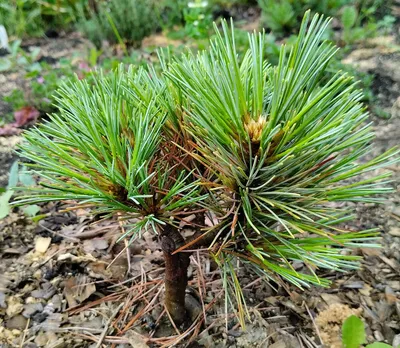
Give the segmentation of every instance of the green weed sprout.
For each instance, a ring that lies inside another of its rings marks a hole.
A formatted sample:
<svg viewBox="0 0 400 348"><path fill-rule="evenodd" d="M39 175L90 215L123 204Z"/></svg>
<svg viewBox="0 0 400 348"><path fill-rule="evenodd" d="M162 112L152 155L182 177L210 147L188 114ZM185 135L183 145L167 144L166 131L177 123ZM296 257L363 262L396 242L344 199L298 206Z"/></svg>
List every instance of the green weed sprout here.
<svg viewBox="0 0 400 348"><path fill-rule="evenodd" d="M96 2L94 8L86 8L78 6L79 12L77 24L77 28L83 33L95 44L97 48L101 48L104 40L106 40L113 44L119 43L123 48L127 47L140 47L144 38L152 34L157 28L159 24L159 12L156 0L112 0Z"/></svg>
<svg viewBox="0 0 400 348"><path fill-rule="evenodd" d="M247 311L236 268L237 263L261 275L268 281L291 283L300 288L312 285L329 286L329 281L318 276L321 269L340 271L358 268L359 257L342 251L352 248L376 246L377 230L347 231L340 224L352 218L352 214L332 202L379 202L382 198L372 197L388 192L389 174L380 169L397 160L398 149L393 149L365 163L357 161L370 152L373 135L364 106L360 102L362 96L351 77L340 71L328 81L321 79L337 48L321 39L329 21L317 15L310 19L309 11L304 18L297 40L289 52L282 45L278 66L272 67L263 58L265 41L262 33L249 35L250 47L240 62L234 45L233 30L225 22L207 51L175 58L161 58L163 72L160 76L151 68L120 68L107 77L99 73L93 86L78 80L61 88L57 97L59 112L51 116L49 121L25 133L25 141L21 146L21 155L30 161L33 168L42 178L41 187L19 197L17 203L24 204L58 200L76 201L108 216L118 214L134 223L123 237L133 242L145 232L153 232L158 236L165 259L165 304L174 321L179 324L185 320L185 293L190 250L206 247L220 268L226 293L226 305L237 306L239 319L244 322ZM178 226L192 214L193 236L184 238ZM301 273L292 266L293 261L302 261L309 271ZM366 172L378 173L366 178Z"/></svg>

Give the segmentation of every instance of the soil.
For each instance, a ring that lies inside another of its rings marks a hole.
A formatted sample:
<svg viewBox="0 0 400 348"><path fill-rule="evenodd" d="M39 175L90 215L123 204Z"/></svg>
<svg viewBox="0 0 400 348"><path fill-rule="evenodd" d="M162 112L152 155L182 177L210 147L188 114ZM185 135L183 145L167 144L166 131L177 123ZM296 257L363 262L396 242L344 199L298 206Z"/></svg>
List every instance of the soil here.
<svg viewBox="0 0 400 348"><path fill-rule="evenodd" d="M31 52L34 48L39 47L40 51L38 59L39 62L45 62L53 67L57 67L58 63L61 58L71 58L75 56L86 55L91 45L77 33L69 33L56 38L38 38L26 40L21 47L23 49L27 52ZM28 90L28 81L24 76L24 71L17 71L13 72L6 72L0 73L0 117L12 111L9 105L4 101L2 97L8 95L15 89L19 89L24 91Z"/></svg>
<svg viewBox="0 0 400 348"><path fill-rule="evenodd" d="M41 205L41 221L34 222L16 209L0 223L0 347L138 347L178 345L196 347L270 347L274 348L321 347L340 347L340 328L345 318L351 314L360 315L365 323L369 342L378 341L394 344L400 341L400 164L393 164L390 168L393 172L393 193L388 195L385 204L352 204L356 219L345 227L355 229L378 228L382 233L382 248L355 250L363 257L362 268L346 273L326 272L325 276L333 281L329 290L316 287L302 291L293 287L275 287L240 268L239 272L250 314L245 330L241 330L233 315L226 317L220 277L215 266L203 252L193 255L189 273L191 296L203 301L204 307L199 316L203 320L185 328L186 335L171 326L162 306L162 282L163 264L159 244L149 235L124 251L124 244L115 242L124 230L124 224L117 220L100 220L85 209L66 211L64 206L54 203ZM374 115L369 116L376 133L373 150L366 160L398 144L400 137L400 86L399 53L383 43L387 38L373 41L354 51L345 59L345 63L374 74L373 90L377 98L377 104L392 115L390 119L382 119ZM0 137L0 186L4 186L9 168L15 159L13 148L20 137ZM2 79L10 80L10 87L20 83L23 79L3 75ZM47 56L57 59L63 56L59 46ZM305 266L298 263L293 266L300 270ZM74 49L80 51L85 49L78 44ZM65 55L70 55L68 46Z"/></svg>
<svg viewBox="0 0 400 348"><path fill-rule="evenodd" d="M86 55L91 46L89 42L76 33L64 34L56 38L38 38L25 40L21 48L28 52L32 51L34 48L39 47L40 51L38 58L39 63L44 61L52 67L55 68L59 66L59 60L63 58L71 58ZM22 69L17 71L0 73L0 119L6 120L6 122L12 122L12 119L8 119L12 110L10 105L2 99L3 97L10 95L12 91L16 89L21 90L29 97L30 90L29 85L29 79L25 79L25 71ZM12 164L16 160L17 156L13 151L20 138L17 136L10 137L0 137L0 187L7 186L7 175Z"/></svg>

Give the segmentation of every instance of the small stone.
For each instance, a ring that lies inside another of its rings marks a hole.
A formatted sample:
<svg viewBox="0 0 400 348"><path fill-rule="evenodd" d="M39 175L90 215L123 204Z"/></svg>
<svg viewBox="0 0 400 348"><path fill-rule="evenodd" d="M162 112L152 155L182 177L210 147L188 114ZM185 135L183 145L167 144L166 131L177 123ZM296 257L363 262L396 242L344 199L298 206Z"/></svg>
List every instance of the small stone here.
<svg viewBox="0 0 400 348"><path fill-rule="evenodd" d="M197 299L193 296L190 294L186 294L185 300L185 304L187 308L190 319L194 322L198 316L202 313L202 309L201 305Z"/></svg>
<svg viewBox="0 0 400 348"><path fill-rule="evenodd" d="M374 331L374 337L376 341L384 341L384 338L381 332L379 331Z"/></svg>
<svg viewBox="0 0 400 348"><path fill-rule="evenodd" d="M400 228L398 227L391 227L389 231L389 234L396 237L400 237Z"/></svg>
<svg viewBox="0 0 400 348"><path fill-rule="evenodd" d="M48 315L47 313L37 313L31 318L37 323L42 323L45 319L46 321L46 319Z"/></svg>
<svg viewBox="0 0 400 348"><path fill-rule="evenodd" d="M300 270L304 267L304 263L300 261L296 261L298 260L294 261L292 265L293 267L296 271Z"/></svg>
<svg viewBox="0 0 400 348"><path fill-rule="evenodd" d="M55 294L56 290L54 286L50 283L45 283L43 284L42 285L42 289L32 291L31 295L35 298L46 299L46 300L50 298Z"/></svg>
<svg viewBox="0 0 400 348"><path fill-rule="evenodd" d="M43 278L42 272L39 268L37 271L32 274L34 275L32 275L35 279L40 280Z"/></svg>
<svg viewBox="0 0 400 348"><path fill-rule="evenodd" d="M24 330L27 324L27 320L24 316L20 315L16 315L18 316L15 316L6 322L6 327L11 330L15 329L20 330Z"/></svg>
<svg viewBox="0 0 400 348"><path fill-rule="evenodd" d="M393 347L397 347L400 346L400 334L396 334L398 335L394 336L392 344Z"/></svg>
<svg viewBox="0 0 400 348"><path fill-rule="evenodd" d="M7 298L7 307L6 312L7 316L12 317L22 312L23 308L23 304L21 303L21 299L15 296L9 296L11 297Z"/></svg>
<svg viewBox="0 0 400 348"><path fill-rule="evenodd" d="M40 331L35 338L34 342L40 347L46 346L48 342L48 339L46 335L43 331Z"/></svg>
<svg viewBox="0 0 400 348"><path fill-rule="evenodd" d="M5 293L0 291L0 308L7 308L7 306L5 302L5 297L6 299Z"/></svg>
<svg viewBox="0 0 400 348"><path fill-rule="evenodd" d="M54 306L51 302L47 304L44 309L42 313L47 314L45 315L49 315L55 312Z"/></svg>
<svg viewBox="0 0 400 348"><path fill-rule="evenodd" d="M397 206L393 208L393 213L398 216L400 217L400 206ZM400 98L399 99L400 101ZM399 104L400 106L400 103Z"/></svg>
<svg viewBox="0 0 400 348"><path fill-rule="evenodd" d="M31 317L38 312L42 312L43 310L43 305L40 303L32 303L24 306L24 310L22 314L24 317L29 318Z"/></svg>
<svg viewBox="0 0 400 348"><path fill-rule="evenodd" d="M49 345L54 346L54 344L57 340L57 336L53 331L50 331L46 332L46 337L47 335Z"/></svg>
<svg viewBox="0 0 400 348"><path fill-rule="evenodd" d="M61 295L54 295L52 298L50 303L53 305L54 311L60 311L62 306L62 300L60 296Z"/></svg>
<svg viewBox="0 0 400 348"><path fill-rule="evenodd" d="M389 287L390 285L390 288L394 291L400 291L400 282L396 280L391 280L386 282Z"/></svg>

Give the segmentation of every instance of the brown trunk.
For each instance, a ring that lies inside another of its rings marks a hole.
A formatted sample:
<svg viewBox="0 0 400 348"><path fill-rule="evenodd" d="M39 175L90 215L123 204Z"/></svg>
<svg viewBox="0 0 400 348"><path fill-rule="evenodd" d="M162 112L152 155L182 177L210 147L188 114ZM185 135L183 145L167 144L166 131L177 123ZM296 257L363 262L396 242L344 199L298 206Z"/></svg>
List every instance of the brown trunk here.
<svg viewBox="0 0 400 348"><path fill-rule="evenodd" d="M190 261L190 253L186 251L181 252L171 255L174 251L188 243L197 239L203 233L199 230L191 237L185 240L176 227L167 224L161 234L161 248L163 252L165 261L165 305L175 324L180 325L188 318L185 304L186 290L188 282L187 272ZM196 249L203 246L208 247L214 238L216 231L206 235L202 238L191 244L187 249ZM195 220L198 225L204 225L204 215Z"/></svg>
<svg viewBox="0 0 400 348"><path fill-rule="evenodd" d="M186 320L185 293L188 281L187 271L189 264L189 253L179 253L172 255L173 252L185 243L184 239L177 229L168 225L165 228L162 234L161 247L163 251L165 262L165 305L175 324L180 325Z"/></svg>

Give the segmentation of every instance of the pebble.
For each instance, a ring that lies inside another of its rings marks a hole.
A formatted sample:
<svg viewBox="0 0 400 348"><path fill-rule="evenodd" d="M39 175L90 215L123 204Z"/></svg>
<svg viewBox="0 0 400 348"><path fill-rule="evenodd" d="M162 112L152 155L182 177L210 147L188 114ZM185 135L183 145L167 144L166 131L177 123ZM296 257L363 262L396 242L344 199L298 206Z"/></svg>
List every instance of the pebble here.
<svg viewBox="0 0 400 348"><path fill-rule="evenodd" d="M384 341L384 338L381 332L379 331L374 331L374 337L376 341Z"/></svg>
<svg viewBox="0 0 400 348"><path fill-rule="evenodd" d="M55 312L55 311L54 307L52 303L50 303L46 305L43 311L44 314L49 315Z"/></svg>
<svg viewBox="0 0 400 348"><path fill-rule="evenodd" d="M36 335L34 342L35 342L37 346L42 347L47 345L48 341L46 334L42 331Z"/></svg>
<svg viewBox="0 0 400 348"><path fill-rule="evenodd" d="M45 253L47 250L51 242L51 238L49 237L38 237L35 242L35 250L40 253Z"/></svg>
<svg viewBox="0 0 400 348"><path fill-rule="evenodd" d="M12 318L6 321L6 326L7 328L12 330L15 329L20 330L24 330L27 324L27 319L22 315L17 315Z"/></svg>
<svg viewBox="0 0 400 348"><path fill-rule="evenodd" d="M48 315L47 313L37 313L31 318L37 323L42 323L45 319L46 321L46 319Z"/></svg>
<svg viewBox="0 0 400 348"><path fill-rule="evenodd" d="M62 299L59 294L58 296L57 294L53 296L50 303L53 307L56 312L61 310L62 304Z"/></svg>
<svg viewBox="0 0 400 348"><path fill-rule="evenodd" d="M389 231L389 234L396 237L400 237L400 228L398 227L391 227Z"/></svg>
<svg viewBox="0 0 400 348"><path fill-rule="evenodd" d="M300 270L304 267L304 263L300 261L296 260L292 263L293 268L297 271Z"/></svg>
<svg viewBox="0 0 400 348"><path fill-rule="evenodd" d="M33 297L30 296L26 298L25 301L26 304L34 304L38 303L38 299L36 299Z"/></svg>
<svg viewBox="0 0 400 348"><path fill-rule="evenodd" d="M393 347L397 347L400 346L400 334L396 334L398 335L394 336L392 344Z"/></svg>
<svg viewBox="0 0 400 348"><path fill-rule="evenodd" d="M55 294L56 290L54 286L50 283L45 283L43 284L42 285L42 289L32 291L31 295L35 298L42 298L47 300L49 299Z"/></svg>
<svg viewBox="0 0 400 348"><path fill-rule="evenodd" d="M6 299L5 293L0 291L0 308L7 308L7 306L5 302L5 297Z"/></svg>
<svg viewBox="0 0 400 348"><path fill-rule="evenodd" d="M7 304L7 307L6 312L7 316L12 317L17 314L21 313L23 309L23 305L20 298L15 296L11 296L6 300Z"/></svg>
<svg viewBox="0 0 400 348"><path fill-rule="evenodd" d="M32 303L24 306L24 310L22 314L25 318L29 318L31 317L38 312L42 312L43 310L43 305L40 303Z"/></svg>
<svg viewBox="0 0 400 348"><path fill-rule="evenodd" d="M394 291L400 291L400 282L396 280L391 280L386 282L389 287Z"/></svg>
<svg viewBox="0 0 400 348"><path fill-rule="evenodd" d="M42 272L39 268L37 271L32 274L34 275L32 275L35 279L40 280L43 278Z"/></svg>

